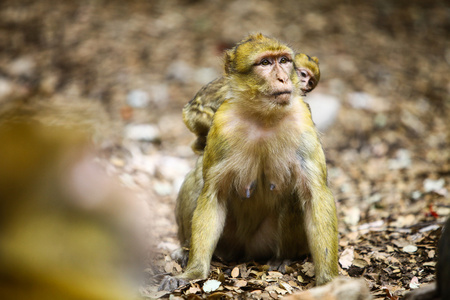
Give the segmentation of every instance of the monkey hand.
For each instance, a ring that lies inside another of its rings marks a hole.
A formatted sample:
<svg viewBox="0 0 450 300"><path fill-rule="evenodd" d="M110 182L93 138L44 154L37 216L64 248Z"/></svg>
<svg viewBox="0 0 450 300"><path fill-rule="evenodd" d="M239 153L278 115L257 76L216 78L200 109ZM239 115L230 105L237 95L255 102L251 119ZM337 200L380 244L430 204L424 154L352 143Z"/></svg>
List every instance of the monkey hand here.
<svg viewBox="0 0 450 300"><path fill-rule="evenodd" d="M159 286L158 291L163 291L163 290L172 292L173 291L179 288L188 284L189 280L177 277L174 277L169 275L164 277Z"/></svg>

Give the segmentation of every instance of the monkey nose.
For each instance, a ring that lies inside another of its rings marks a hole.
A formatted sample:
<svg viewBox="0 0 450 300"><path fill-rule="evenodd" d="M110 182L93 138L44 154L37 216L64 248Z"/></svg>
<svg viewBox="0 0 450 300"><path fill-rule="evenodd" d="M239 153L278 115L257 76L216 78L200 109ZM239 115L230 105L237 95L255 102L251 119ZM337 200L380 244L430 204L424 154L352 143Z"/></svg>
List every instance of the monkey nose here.
<svg viewBox="0 0 450 300"><path fill-rule="evenodd" d="M278 81L284 84L285 84L289 81L289 77L286 73L281 70L280 69L277 73L276 71L276 77Z"/></svg>
<svg viewBox="0 0 450 300"><path fill-rule="evenodd" d="M281 76L277 76L278 81L279 81L284 84L285 83L287 82L287 77Z"/></svg>

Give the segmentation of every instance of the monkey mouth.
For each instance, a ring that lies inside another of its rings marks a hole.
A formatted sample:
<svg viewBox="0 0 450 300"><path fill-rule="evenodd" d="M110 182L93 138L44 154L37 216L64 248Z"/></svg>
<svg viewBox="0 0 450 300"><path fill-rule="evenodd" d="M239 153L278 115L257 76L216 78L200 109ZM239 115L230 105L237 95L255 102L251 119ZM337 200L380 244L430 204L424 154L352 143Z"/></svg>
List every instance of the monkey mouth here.
<svg viewBox="0 0 450 300"><path fill-rule="evenodd" d="M273 93L272 95L274 98L274 102L280 105L284 105L289 103L290 101L291 95L291 91L281 91L279 92Z"/></svg>
<svg viewBox="0 0 450 300"><path fill-rule="evenodd" d="M273 96L278 97L278 96L287 94L290 95L291 93L291 91L279 91L281 92L277 92L272 94Z"/></svg>

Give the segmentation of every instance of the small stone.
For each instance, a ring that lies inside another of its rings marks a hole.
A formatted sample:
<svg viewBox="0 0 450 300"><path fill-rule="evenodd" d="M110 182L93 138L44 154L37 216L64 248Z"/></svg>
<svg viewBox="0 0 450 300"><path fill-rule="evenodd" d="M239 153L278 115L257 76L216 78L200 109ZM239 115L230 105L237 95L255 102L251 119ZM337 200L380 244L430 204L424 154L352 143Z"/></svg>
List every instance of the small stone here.
<svg viewBox="0 0 450 300"><path fill-rule="evenodd" d="M149 103L150 102L150 98L147 92L139 89L135 89L135 90L130 91L127 96L127 102L131 107L138 108L142 108L146 107Z"/></svg>
<svg viewBox="0 0 450 300"><path fill-rule="evenodd" d="M425 192L436 192L440 190L444 187L445 183L445 181L442 177L441 179L435 180L429 179L425 179L424 184L423 182Z"/></svg>
<svg viewBox="0 0 450 300"><path fill-rule="evenodd" d="M151 142L156 140L159 139L160 135L159 129L154 125L152 124L130 124L125 127L125 137L132 140L144 141L148 141Z"/></svg>
<svg viewBox="0 0 450 300"><path fill-rule="evenodd" d="M408 253L412 253L416 252L418 248L417 247L417 246L412 245L408 245L402 248L403 251Z"/></svg>

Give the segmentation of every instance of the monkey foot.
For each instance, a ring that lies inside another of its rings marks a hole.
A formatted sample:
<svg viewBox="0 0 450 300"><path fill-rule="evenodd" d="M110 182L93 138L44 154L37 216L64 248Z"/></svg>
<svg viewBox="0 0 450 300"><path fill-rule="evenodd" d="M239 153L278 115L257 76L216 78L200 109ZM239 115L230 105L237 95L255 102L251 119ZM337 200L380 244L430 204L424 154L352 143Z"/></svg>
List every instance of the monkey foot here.
<svg viewBox="0 0 450 300"><path fill-rule="evenodd" d="M242 197L247 199L250 198L252 194L256 188L256 184L257 184L256 180L255 180L250 183L250 184L245 187L245 190L244 197Z"/></svg>
<svg viewBox="0 0 450 300"><path fill-rule="evenodd" d="M267 263L269 266L269 270L272 271L278 271L284 274L285 272L286 274L286 266L289 266L294 261L287 259L283 260L272 260Z"/></svg>
<svg viewBox="0 0 450 300"><path fill-rule="evenodd" d="M189 281L184 279L179 278L170 276L165 276L161 282L160 287L159 285L158 291L163 291L163 290L172 292L173 291L189 283Z"/></svg>
<svg viewBox="0 0 450 300"><path fill-rule="evenodd" d="M174 250L171 254L171 258L175 260L182 268L185 268L187 265L189 254L189 250L188 252L187 248L180 247L179 249Z"/></svg>

